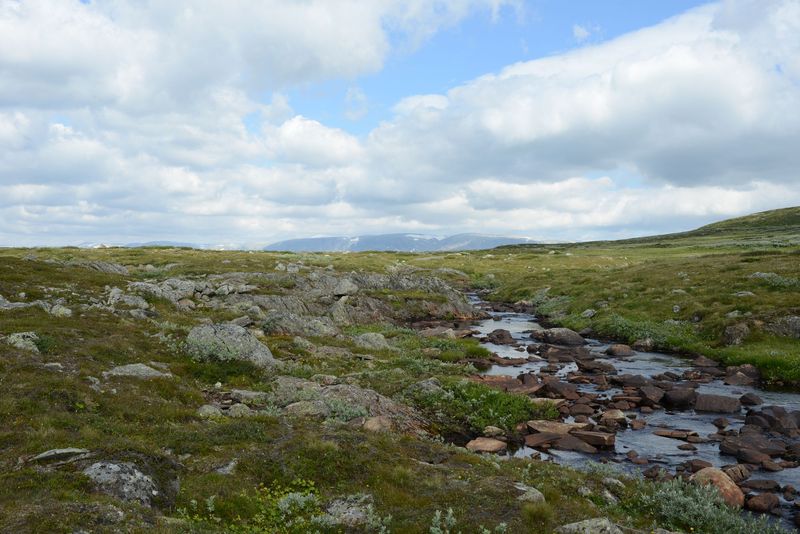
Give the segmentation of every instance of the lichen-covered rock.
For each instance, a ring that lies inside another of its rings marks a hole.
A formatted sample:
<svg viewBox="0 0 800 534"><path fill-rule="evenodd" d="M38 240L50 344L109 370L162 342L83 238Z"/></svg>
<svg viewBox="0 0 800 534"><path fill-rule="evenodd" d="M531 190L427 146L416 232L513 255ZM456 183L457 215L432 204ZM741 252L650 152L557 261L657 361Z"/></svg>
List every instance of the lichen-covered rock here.
<svg viewBox="0 0 800 534"><path fill-rule="evenodd" d="M274 358L269 348L258 340L254 335L244 328L229 322L209 325L204 325L193 328L189 333L186 342L187 351L193 358L202 361L248 361L261 368L268 368L276 366L279 362Z"/></svg>
<svg viewBox="0 0 800 534"><path fill-rule="evenodd" d="M103 461L94 463L82 472L94 482L96 490L128 502L137 502L149 506L159 494L156 484L151 477L141 472L134 464L126 462L119 463Z"/></svg>
<svg viewBox="0 0 800 534"><path fill-rule="evenodd" d="M110 377L128 377L142 379L166 378L170 378L173 376L171 373L159 371L147 365L140 363L136 363L115 367L107 371L103 372L103 377L107 379Z"/></svg>
<svg viewBox="0 0 800 534"><path fill-rule="evenodd" d="M5 338L6 343L21 350L25 350L38 353L39 351L37 344L39 337L35 332L20 332L11 334Z"/></svg>
<svg viewBox="0 0 800 534"><path fill-rule="evenodd" d="M379 333L368 332L360 335L355 338L355 342L359 347L371 350L386 350L391 348L384 336Z"/></svg>

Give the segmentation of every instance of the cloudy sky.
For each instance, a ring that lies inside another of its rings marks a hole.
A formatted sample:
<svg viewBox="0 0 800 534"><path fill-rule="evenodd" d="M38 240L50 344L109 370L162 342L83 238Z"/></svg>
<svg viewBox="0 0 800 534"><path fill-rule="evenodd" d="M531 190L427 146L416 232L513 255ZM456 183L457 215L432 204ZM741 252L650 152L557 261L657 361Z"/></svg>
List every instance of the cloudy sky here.
<svg viewBox="0 0 800 534"><path fill-rule="evenodd" d="M45 245L162 240L256 245L293 237L409 232L437 235L476 232L562 240L609 238L688 229L712 220L800 203L800 0L734 0L711 4L693 1L413 0L0 0L0 245Z"/></svg>

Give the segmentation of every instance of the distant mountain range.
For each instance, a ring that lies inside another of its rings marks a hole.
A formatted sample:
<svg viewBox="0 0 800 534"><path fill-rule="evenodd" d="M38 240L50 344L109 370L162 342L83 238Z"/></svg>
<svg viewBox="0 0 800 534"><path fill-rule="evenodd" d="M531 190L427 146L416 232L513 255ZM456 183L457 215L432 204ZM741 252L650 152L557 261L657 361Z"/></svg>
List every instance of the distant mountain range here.
<svg viewBox="0 0 800 534"><path fill-rule="evenodd" d="M385 234L353 237L324 237L286 240L268 245L263 249L269 251L316 252L350 252L373 251L431 252L490 249L497 246L536 243L530 239L476 234L460 234L442 238L416 234Z"/></svg>

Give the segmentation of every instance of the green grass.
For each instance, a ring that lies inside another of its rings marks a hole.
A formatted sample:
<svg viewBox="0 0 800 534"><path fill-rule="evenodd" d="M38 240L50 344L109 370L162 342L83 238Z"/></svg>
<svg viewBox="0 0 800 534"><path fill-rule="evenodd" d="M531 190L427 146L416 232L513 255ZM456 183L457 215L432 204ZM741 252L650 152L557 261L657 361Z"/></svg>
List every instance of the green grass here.
<svg viewBox="0 0 800 534"><path fill-rule="evenodd" d="M615 242L510 247L488 251L418 255L405 253L295 254L202 251L172 248L122 249L0 249L0 294L12 301L63 298L74 313L70 318L54 318L38 307L0 312L0 335L31 330L39 334L38 354L1 346L0 371L0 532L56 532L87 528L95 531L208 532L215 524L222 531L272 513L275 498L259 494L258 488L291 488L294 480L310 481L319 503L363 492L373 495L376 516L391 517L392 532L429 532L434 517L446 518L448 513L464 532L506 524L509 532L550 532L558 525L603 514L634 528L650 528L654 523L703 532L719 532L706 519L711 512L722 514L711 497L627 481L620 505L608 505L600 498L602 473L583 473L534 460L482 457L442 442L442 435L475 436L488 424L512 430L518 421L555 416L553 408L531 406L525 397L498 392L464 379L476 370L461 360L488 356L474 340L427 339L400 325L378 324L355 327L345 332L351 336L367 331L382 332L397 350L369 351L356 346L349 337L312 339L315 344L341 348L341 352L322 355L296 347L290 335L263 338L284 366L280 373L306 378L326 373L417 407L440 433L429 438L398 434L368 433L346 420L355 415L342 405L330 421L270 415L238 419L202 420L195 414L219 381L226 390L235 387L268 391L274 374L237 362L194 362L182 352L181 340L200 319L233 319L232 312L203 309L181 313L168 302L152 300L157 318L141 320L115 315L101 308L80 308L103 300L107 286L125 287L128 282L232 272L272 272L279 262L333 268L338 271L380 271L404 265L444 278L461 288L486 290L486 298L507 302L530 300L549 321L575 328L590 327L605 337L626 341L649 337L662 349L710 356L728 364L755 363L772 383L800 383L800 340L776 336L763 327L783 316L800 314L800 230L792 210L677 235ZM131 459L149 467L156 477L180 476L181 487L174 501L150 510L94 493L87 479L69 466L47 472L19 463L19 458L60 447L86 447L102 458ZM154 361L168 365L174 379L145 381L118 379L103 382L101 393L89 381L115 365ZM129 266L128 276L99 273L61 261L111 261ZM412 306L428 297L414 292L377 292L372 295L394 306ZM725 327L743 321L752 331L742 346L727 347L721 342ZM427 378L439 379L444 392L426 397L405 397L408 387ZM533 485L546 495L547 505L520 504L514 484ZM696 513L681 519L664 495L705 501ZM125 512L124 527L103 523L111 504ZM291 283L262 283L255 292L265 294L289 291ZM234 476L224 476L214 470L238 458ZM727 515L718 523L732 533L742 526ZM64 371L48 370L43 363L61 362ZM584 485L594 492L587 500L577 494ZM588 307L597 311L590 320L580 316ZM440 268L456 269L469 275L439 272ZM220 523L207 514L210 501ZM739 291L751 291L754 296L736 297Z"/></svg>

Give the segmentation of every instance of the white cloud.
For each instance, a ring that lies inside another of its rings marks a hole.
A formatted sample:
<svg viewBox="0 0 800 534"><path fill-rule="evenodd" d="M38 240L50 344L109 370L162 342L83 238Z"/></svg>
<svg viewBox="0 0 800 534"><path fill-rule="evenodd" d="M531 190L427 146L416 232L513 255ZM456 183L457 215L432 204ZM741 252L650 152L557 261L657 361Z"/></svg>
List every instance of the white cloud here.
<svg viewBox="0 0 800 534"><path fill-rule="evenodd" d="M508 2L397 0L356 1L208 0L202 2L97 0L92 3L0 0L0 244L164 240L266 242L296 235L398 231L518 233L540 238L584 238L681 228L750 211L800 203L797 181L800 153L800 5L795 1L736 1L710 5L623 37L542 59L515 64L437 94L410 95L395 104L392 117L361 138L294 111L285 94L288 89L330 79L348 80L380 69L394 47L413 47L480 8L494 15ZM354 80L344 109L355 120L366 111L366 96Z"/></svg>
<svg viewBox="0 0 800 534"><path fill-rule="evenodd" d="M586 40L591 35L591 31L582 25L574 24L572 30L573 36L578 43L582 42Z"/></svg>

